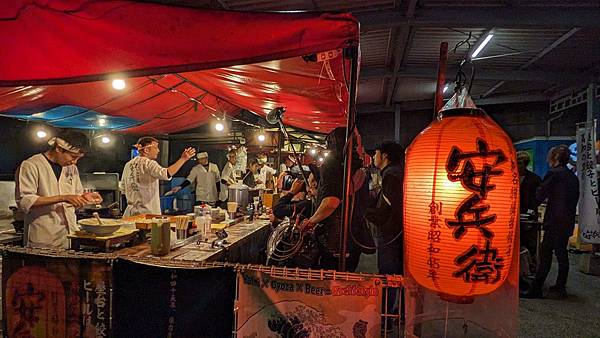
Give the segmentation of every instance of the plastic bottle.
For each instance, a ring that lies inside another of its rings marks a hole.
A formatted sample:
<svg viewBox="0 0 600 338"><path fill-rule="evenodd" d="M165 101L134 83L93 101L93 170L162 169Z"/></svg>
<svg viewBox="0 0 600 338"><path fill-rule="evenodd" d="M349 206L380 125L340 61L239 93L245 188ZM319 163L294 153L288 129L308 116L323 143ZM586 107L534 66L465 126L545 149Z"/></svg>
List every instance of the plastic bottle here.
<svg viewBox="0 0 600 338"><path fill-rule="evenodd" d="M212 219L210 210L211 210L210 206L207 205L204 210L204 221L205 219L204 227L204 231L207 236L211 231Z"/></svg>
<svg viewBox="0 0 600 338"><path fill-rule="evenodd" d="M195 221L198 231L202 236L206 236L205 229L205 220L204 216L196 216Z"/></svg>

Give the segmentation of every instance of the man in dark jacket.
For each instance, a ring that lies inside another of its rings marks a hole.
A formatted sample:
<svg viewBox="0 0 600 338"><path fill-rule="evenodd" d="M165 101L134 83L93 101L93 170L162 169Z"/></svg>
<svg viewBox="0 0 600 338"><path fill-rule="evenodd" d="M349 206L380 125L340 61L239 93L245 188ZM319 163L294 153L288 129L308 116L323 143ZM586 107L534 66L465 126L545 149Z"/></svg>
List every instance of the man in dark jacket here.
<svg viewBox="0 0 600 338"><path fill-rule="evenodd" d="M551 267L552 261L552 252L556 255L559 269L555 285L548 289L562 298L566 297L566 285L569 267L569 262L567 248L569 238L573 233L575 221L577 203L579 198L579 183L577 177L566 166L569 160L570 153L567 146L561 145L551 149L548 154L548 163L551 169L545 176L536 194L536 198L539 203L547 199L547 204L544 219L544 238L542 243L540 256L541 260L533 286L531 297L541 297L543 286Z"/></svg>
<svg viewBox="0 0 600 338"><path fill-rule="evenodd" d="M396 143L384 143L377 147L374 157L374 164L380 171L382 179L381 189L376 199L375 204L368 208L364 217L375 226L375 234L374 238L377 249L377 256L378 270L380 274L403 274L403 198L404 148ZM399 313L401 320L404 320L404 309L398 312L397 303L397 290L389 290L386 303L387 312L392 314ZM391 327L389 322L386 327Z"/></svg>
<svg viewBox="0 0 600 338"><path fill-rule="evenodd" d="M403 176L404 148L398 144L390 142L391 143L384 143L376 148L376 152L374 158L374 164L381 171L382 181L382 186L374 205L367 209L365 216L367 220L373 224L376 228L375 238L377 246L377 256L379 274L403 274L403 256L402 237L403 225L402 227L403 209L402 205L403 199Z"/></svg>
<svg viewBox="0 0 600 338"><path fill-rule="evenodd" d="M537 215L537 209L536 192L541 183L541 178L536 174L527 169L527 167L530 162L530 158L528 153L524 151L519 151L517 154L517 161L520 180L520 213L523 214L529 213L530 209L533 213L533 215Z"/></svg>
<svg viewBox="0 0 600 338"><path fill-rule="evenodd" d="M517 162L520 179L520 215L528 214L527 220L537 222L537 208L538 204L536 200L536 192L541 183L541 178L537 175L527 169L527 167L530 161L530 157L528 153L524 151L519 151L517 154ZM537 240L537 229L527 229L526 224L522 224L520 231L521 232L520 237L521 246L527 248L532 257L536 254Z"/></svg>

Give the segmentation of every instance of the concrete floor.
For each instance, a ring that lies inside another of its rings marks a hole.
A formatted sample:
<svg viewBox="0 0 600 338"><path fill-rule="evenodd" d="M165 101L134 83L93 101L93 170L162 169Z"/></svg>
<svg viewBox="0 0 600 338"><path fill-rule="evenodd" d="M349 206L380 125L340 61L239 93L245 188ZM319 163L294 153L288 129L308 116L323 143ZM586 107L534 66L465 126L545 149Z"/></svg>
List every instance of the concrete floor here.
<svg viewBox="0 0 600 338"><path fill-rule="evenodd" d="M584 254L569 254L570 263L569 278L567 284L568 299L520 299L519 314L519 337L551 338L552 337L587 338L600 337L600 277L584 274L579 269L580 259ZM554 284L557 271L557 263L555 259L551 271L546 283L546 287Z"/></svg>
<svg viewBox="0 0 600 338"><path fill-rule="evenodd" d="M587 338L600 337L600 276L593 276L582 273L579 269L580 259L584 254L569 254L570 264L569 278L567 283L568 299L520 299L519 308L519 337L536 338L555 338L559 337L578 338ZM376 255L362 255L358 271L376 273ZM555 259L551 271L546 282L546 287L554 284L557 271L557 263ZM394 333L389 337L396 337Z"/></svg>

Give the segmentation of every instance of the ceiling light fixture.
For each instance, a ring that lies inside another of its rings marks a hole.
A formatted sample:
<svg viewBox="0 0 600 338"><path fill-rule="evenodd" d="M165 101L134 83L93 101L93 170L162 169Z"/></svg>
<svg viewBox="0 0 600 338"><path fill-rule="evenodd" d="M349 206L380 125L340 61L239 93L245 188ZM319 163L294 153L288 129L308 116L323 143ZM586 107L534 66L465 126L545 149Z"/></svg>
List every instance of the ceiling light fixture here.
<svg viewBox="0 0 600 338"><path fill-rule="evenodd" d="M475 50L471 56L471 58L474 58L478 56L484 48L490 41L493 38L494 34L490 33L488 33L488 34L483 41Z"/></svg>
<svg viewBox="0 0 600 338"><path fill-rule="evenodd" d="M38 130L36 133L36 135L39 139L43 139L47 137L48 135L46 131L42 130Z"/></svg>
<svg viewBox="0 0 600 338"><path fill-rule="evenodd" d="M220 132L224 130L224 124L218 120L217 119L217 123L215 125L215 129Z"/></svg>
<svg viewBox="0 0 600 338"><path fill-rule="evenodd" d="M117 90L121 90L125 89L126 85L126 82L122 79L114 79L112 82L112 87Z"/></svg>

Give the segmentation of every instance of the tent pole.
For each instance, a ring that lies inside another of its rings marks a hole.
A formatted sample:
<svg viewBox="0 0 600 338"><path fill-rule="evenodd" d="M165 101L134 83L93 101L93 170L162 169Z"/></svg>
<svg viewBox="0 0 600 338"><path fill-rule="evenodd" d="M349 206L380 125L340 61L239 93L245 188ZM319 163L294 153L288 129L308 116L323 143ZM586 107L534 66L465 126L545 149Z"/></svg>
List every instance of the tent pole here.
<svg viewBox="0 0 600 338"><path fill-rule="evenodd" d="M355 126L356 111L355 107L356 103L356 92L358 76L358 45L345 50L351 60L350 82L349 93L349 101L347 119L346 143L344 167L343 206L342 210L343 216L341 227L340 238L341 242L340 244L339 271L346 271L346 260L348 233L350 226L350 214L351 214L349 197L351 189L352 169L352 156L354 147L353 140L353 134Z"/></svg>

